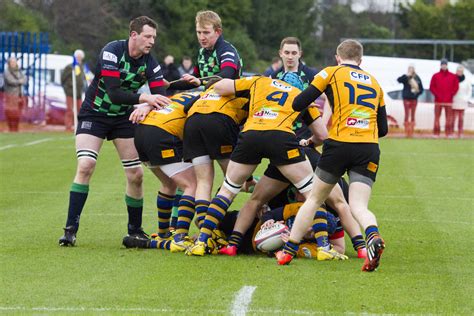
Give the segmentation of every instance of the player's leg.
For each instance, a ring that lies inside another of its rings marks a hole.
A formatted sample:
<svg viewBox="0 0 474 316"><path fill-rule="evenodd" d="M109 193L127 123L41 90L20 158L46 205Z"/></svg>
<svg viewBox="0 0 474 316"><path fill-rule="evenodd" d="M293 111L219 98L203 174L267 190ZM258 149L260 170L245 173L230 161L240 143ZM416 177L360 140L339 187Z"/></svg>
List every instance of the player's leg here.
<svg viewBox="0 0 474 316"><path fill-rule="evenodd" d="M231 161L228 166L224 182L221 187L217 195L212 200L210 204L204 221L201 227L198 239L195 245L188 254L193 255L204 255L205 253L207 241L211 236L213 230L217 227L224 217L233 199L240 191L244 182L253 172L256 169L257 165L247 165Z"/></svg>
<svg viewBox="0 0 474 316"><path fill-rule="evenodd" d="M352 215L350 207L344 196L343 192L340 185L335 185L331 191L325 203L337 212L344 230L348 233L351 239L354 249L358 253L358 257L365 258L365 252L366 244L359 225ZM345 185L347 186L347 182Z"/></svg>
<svg viewBox="0 0 474 316"><path fill-rule="evenodd" d="M75 176L70 190L69 199L68 214L66 224L65 233L59 240L59 245L62 246L75 245L76 235L79 226L80 217L88 196L90 179L94 171L100 149L103 143L103 139L93 135L87 134L78 134L76 137L76 143L77 165Z"/></svg>
<svg viewBox="0 0 474 316"><path fill-rule="evenodd" d="M143 199L143 191L142 187L143 177L143 172L136 148L135 147L133 138L115 138L113 141L123 166L127 180L125 198L128 214L128 235L136 235L141 238L147 238L148 236L143 232L142 227Z"/></svg>
<svg viewBox="0 0 474 316"><path fill-rule="evenodd" d="M265 175L263 175L256 185L249 200L244 205L239 212L239 216L238 216L232 232L228 240L229 242L229 246L222 249L221 254L230 255L232 256L236 254L245 234L254 221L258 211L262 208L263 205L269 201L279 193L288 187L288 183L273 179Z"/></svg>
<svg viewBox="0 0 474 316"><path fill-rule="evenodd" d="M445 110L446 123L445 126L445 133L447 137L451 137L451 134L452 136L454 130L453 113L452 105L451 104L449 105L444 106Z"/></svg>
<svg viewBox="0 0 474 316"><path fill-rule="evenodd" d="M213 162L208 155L194 158L192 161L196 178L196 187L195 198L196 208L195 206L198 227L201 227L203 222L208 208L210 203L214 177L214 167Z"/></svg>

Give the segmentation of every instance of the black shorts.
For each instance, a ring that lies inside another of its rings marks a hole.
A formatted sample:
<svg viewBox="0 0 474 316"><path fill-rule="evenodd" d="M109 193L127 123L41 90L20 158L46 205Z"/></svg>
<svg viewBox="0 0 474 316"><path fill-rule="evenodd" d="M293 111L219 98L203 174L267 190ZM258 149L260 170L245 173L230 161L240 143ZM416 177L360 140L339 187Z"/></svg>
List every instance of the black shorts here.
<svg viewBox="0 0 474 316"><path fill-rule="evenodd" d="M305 156L303 151L298 144L298 142L295 135L287 132L273 130L267 131L260 131L250 130L245 132L240 133L236 148L232 154L231 160L238 163L256 165L260 163L263 158L268 158L272 164L277 166L282 165L286 165L300 162L305 160Z"/></svg>
<svg viewBox="0 0 474 316"><path fill-rule="evenodd" d="M196 113L187 119L184 128L184 160L189 161L197 157L209 155L211 159L215 160L226 159L230 158L232 152L236 145L239 132L239 127L230 117L224 114L217 113L204 114Z"/></svg>
<svg viewBox="0 0 474 316"><path fill-rule="evenodd" d="M180 162L182 161L183 149L183 143L179 138L160 128L155 126L139 124L135 130L135 146L138 152L140 160L143 162L148 162L153 166L157 166Z"/></svg>
<svg viewBox="0 0 474 316"><path fill-rule="evenodd" d="M279 170L276 166L270 163L264 173L264 175L270 178L283 182L291 184L291 183ZM308 147L301 147L309 160L312 166L313 170L315 170L318 162L319 160L320 154L315 148L311 146L306 146Z"/></svg>
<svg viewBox="0 0 474 316"><path fill-rule="evenodd" d="M78 124L76 132L76 135L81 134L89 134L103 139L112 140L118 138L133 138L136 125L129 121L129 113L119 116L107 116L85 108L82 106L78 116Z"/></svg>
<svg viewBox="0 0 474 316"><path fill-rule="evenodd" d="M318 163L318 168L329 173L333 176L339 178L347 171L352 171L369 178L375 181L379 163L380 154L379 145L376 143L350 143L340 142L328 139L324 141L323 148L323 152Z"/></svg>

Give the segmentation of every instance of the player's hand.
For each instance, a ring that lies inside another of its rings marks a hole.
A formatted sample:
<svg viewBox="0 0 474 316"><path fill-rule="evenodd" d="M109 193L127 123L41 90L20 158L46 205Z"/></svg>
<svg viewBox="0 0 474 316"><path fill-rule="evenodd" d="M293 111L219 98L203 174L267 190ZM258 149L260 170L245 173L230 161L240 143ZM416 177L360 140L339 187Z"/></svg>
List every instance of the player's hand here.
<svg viewBox="0 0 474 316"><path fill-rule="evenodd" d="M272 219L269 219L271 220L268 220L261 225L262 230L264 228L272 227L271 226L276 222Z"/></svg>
<svg viewBox="0 0 474 316"><path fill-rule="evenodd" d="M148 105L152 106L157 109L161 109L171 103L171 100L165 96L158 94L150 95L152 94L141 94L139 99L140 103L144 103L144 102L148 103Z"/></svg>
<svg viewBox="0 0 474 316"><path fill-rule="evenodd" d="M184 74L182 77L182 81L183 80L196 86L200 86L201 84L201 80L198 78L192 75L188 74Z"/></svg>
<svg viewBox="0 0 474 316"><path fill-rule="evenodd" d="M141 105L131 113L129 119L131 122L136 124L144 120L146 116L153 108L154 107L147 105L149 104L143 104L145 105Z"/></svg>
<svg viewBox="0 0 474 316"><path fill-rule="evenodd" d="M299 141L299 145L305 147L310 145L314 142L312 142L312 138L307 138L309 139L302 139Z"/></svg>
<svg viewBox="0 0 474 316"><path fill-rule="evenodd" d="M280 236L283 242L284 241L285 243L288 242L290 236L290 232L288 231L284 231L286 232L283 232Z"/></svg>

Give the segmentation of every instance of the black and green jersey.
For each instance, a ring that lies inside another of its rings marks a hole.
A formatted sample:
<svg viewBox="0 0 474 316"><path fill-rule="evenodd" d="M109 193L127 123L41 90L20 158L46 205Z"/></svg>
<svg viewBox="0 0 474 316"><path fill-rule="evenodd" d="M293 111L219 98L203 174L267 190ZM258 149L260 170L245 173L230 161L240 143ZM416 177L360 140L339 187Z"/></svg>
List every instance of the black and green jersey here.
<svg viewBox="0 0 474 316"><path fill-rule="evenodd" d="M137 92L147 81L150 89L164 86L162 71L160 66L150 54L144 55L137 59L131 58L128 51L128 40L121 40L109 43L101 51L96 69L94 80L88 88L84 102L83 107L108 116L120 116L129 113L135 103L138 103L139 96ZM112 102L106 88L105 79L108 77L120 79L120 90L124 92L129 92L133 97L125 99L119 103Z"/></svg>
<svg viewBox="0 0 474 316"><path fill-rule="evenodd" d="M212 50L201 48L199 52L198 59L197 69L194 70L199 73L194 73L195 76L200 77L206 77L218 74L224 67L231 67L237 70L235 77L229 79L236 79L240 77L242 70L242 61L235 47L220 36L216 42Z"/></svg>

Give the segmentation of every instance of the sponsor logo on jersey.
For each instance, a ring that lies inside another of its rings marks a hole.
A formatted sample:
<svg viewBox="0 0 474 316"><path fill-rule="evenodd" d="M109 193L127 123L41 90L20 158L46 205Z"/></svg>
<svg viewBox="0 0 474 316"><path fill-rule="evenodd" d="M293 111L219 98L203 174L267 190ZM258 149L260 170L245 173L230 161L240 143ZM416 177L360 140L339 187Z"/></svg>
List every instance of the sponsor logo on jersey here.
<svg viewBox="0 0 474 316"><path fill-rule="evenodd" d="M173 106L168 106L166 107L165 107L159 110L154 111L154 112L167 115L168 114L172 113L175 110L171 107Z"/></svg>
<svg viewBox="0 0 474 316"><path fill-rule="evenodd" d="M254 118L267 119L276 119L278 116L278 112L273 109L267 108L263 108L263 109L257 112L253 115Z"/></svg>
<svg viewBox="0 0 474 316"><path fill-rule="evenodd" d="M116 55L110 52L106 51L105 52L104 50L102 59L104 60L111 61L117 63L118 58L117 57Z"/></svg>
<svg viewBox="0 0 474 316"><path fill-rule="evenodd" d="M368 84L371 84L371 77L368 75L364 73L360 73L356 71L351 71L350 74L350 76L352 80Z"/></svg>
<svg viewBox="0 0 474 316"><path fill-rule="evenodd" d="M159 65L153 69L153 73L154 73L158 72L161 68L161 66Z"/></svg>
<svg viewBox="0 0 474 316"><path fill-rule="evenodd" d="M351 117L360 118L368 118L370 117L370 113L364 112L366 111L359 110L355 110L351 113Z"/></svg>
<svg viewBox="0 0 474 316"><path fill-rule="evenodd" d="M316 76L320 76L324 79L326 79L328 77L328 73L324 70L320 71Z"/></svg>
<svg viewBox="0 0 474 316"><path fill-rule="evenodd" d="M369 127L369 122L371 122L367 119L352 117L348 117L346 122L346 126L355 128L368 129Z"/></svg>
<svg viewBox="0 0 474 316"><path fill-rule="evenodd" d="M205 94L199 99L204 100L220 100L221 98L222 97L218 94L214 93L207 93Z"/></svg>
<svg viewBox="0 0 474 316"><path fill-rule="evenodd" d="M271 86L272 86L281 90L288 91L290 91L292 88L292 86L285 84L280 81L276 80L272 80Z"/></svg>

